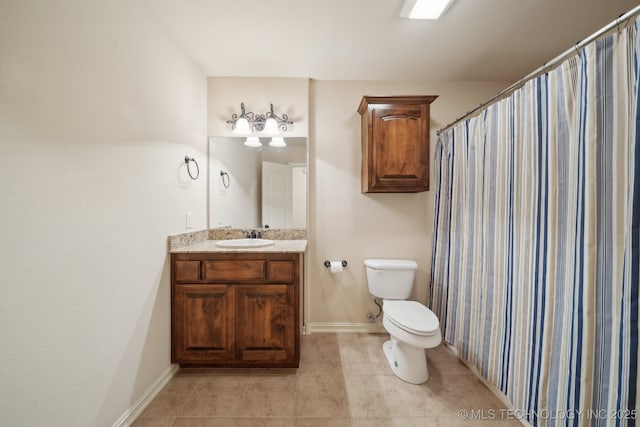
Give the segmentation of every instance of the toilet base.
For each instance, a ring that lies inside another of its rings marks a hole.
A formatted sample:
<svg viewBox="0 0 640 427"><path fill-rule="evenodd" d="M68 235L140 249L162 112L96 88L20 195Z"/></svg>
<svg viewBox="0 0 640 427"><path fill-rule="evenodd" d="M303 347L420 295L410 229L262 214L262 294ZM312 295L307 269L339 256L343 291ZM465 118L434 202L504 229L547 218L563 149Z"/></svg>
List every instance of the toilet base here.
<svg viewBox="0 0 640 427"><path fill-rule="evenodd" d="M392 336L390 340L386 341L383 345L383 350L390 367L394 374L404 381L413 384L421 384L427 381L429 377L425 349L416 347L397 340Z"/></svg>

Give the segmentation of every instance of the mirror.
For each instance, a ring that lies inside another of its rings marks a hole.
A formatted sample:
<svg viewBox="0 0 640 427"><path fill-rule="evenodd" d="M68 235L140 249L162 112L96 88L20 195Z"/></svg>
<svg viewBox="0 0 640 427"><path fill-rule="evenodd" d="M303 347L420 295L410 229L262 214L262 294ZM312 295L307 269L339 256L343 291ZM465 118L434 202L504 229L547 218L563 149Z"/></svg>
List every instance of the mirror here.
<svg viewBox="0 0 640 427"><path fill-rule="evenodd" d="M294 138L285 137L286 147L273 147L269 145L270 137L259 138L263 145L257 148L244 145L246 137L209 137L209 228L229 227L235 228L306 228L307 206L307 138Z"/></svg>

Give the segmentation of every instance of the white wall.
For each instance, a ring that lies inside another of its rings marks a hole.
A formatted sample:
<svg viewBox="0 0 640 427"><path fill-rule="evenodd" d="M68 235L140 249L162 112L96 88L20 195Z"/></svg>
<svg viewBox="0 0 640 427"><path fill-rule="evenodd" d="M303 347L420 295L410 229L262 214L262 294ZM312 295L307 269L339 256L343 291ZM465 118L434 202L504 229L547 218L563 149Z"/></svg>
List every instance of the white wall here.
<svg viewBox="0 0 640 427"><path fill-rule="evenodd" d="M418 260L419 269L413 299L426 303L432 241L434 192L398 194L362 194L360 188L361 153L360 116L356 111L363 95L440 95L431 106L431 158L432 162L437 130L460 116L508 85L504 83L375 82L357 81L312 81L310 100L310 134L309 195L310 216L307 282L307 322L310 330L368 329L367 312L377 314L378 310L368 293L363 262L367 258L406 258ZM348 260L348 266L341 275L331 275L323 265L323 260L343 260Z"/></svg>
<svg viewBox="0 0 640 427"><path fill-rule="evenodd" d="M0 2L0 268L0 426L110 426L170 367L170 316L167 235L185 232L185 211L193 211L194 230L206 228L206 79L135 2L86 0ZM197 158L202 172L199 181L185 179L184 155Z"/></svg>

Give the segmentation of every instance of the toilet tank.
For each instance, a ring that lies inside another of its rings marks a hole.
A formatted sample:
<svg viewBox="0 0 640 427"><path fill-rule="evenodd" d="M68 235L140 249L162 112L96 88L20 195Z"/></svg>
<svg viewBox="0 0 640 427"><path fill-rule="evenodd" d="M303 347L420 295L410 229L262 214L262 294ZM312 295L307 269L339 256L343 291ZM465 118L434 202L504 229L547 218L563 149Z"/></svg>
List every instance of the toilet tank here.
<svg viewBox="0 0 640 427"><path fill-rule="evenodd" d="M366 267L367 281L370 294L376 297L384 299L394 299L399 300L408 299L411 293L414 283L417 266L417 262L413 260L397 259L366 259L364 262Z"/></svg>

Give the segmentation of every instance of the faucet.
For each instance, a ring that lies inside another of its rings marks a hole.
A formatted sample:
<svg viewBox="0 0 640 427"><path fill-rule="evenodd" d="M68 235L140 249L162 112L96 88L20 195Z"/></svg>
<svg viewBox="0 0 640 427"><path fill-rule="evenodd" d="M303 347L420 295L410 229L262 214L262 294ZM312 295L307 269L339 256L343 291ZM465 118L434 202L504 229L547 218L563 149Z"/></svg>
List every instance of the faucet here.
<svg viewBox="0 0 640 427"><path fill-rule="evenodd" d="M261 231L256 232L256 230L252 230L247 230L246 233L246 237L252 239L258 238L262 238L262 234Z"/></svg>

